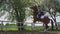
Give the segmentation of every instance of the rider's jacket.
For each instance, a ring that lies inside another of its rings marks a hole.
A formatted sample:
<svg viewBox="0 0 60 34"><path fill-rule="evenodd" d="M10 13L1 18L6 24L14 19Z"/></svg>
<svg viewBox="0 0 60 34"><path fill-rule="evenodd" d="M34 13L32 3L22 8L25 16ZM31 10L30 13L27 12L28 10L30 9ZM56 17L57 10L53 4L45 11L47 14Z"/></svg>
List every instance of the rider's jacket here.
<svg viewBox="0 0 60 34"><path fill-rule="evenodd" d="M39 18L45 14L42 12L41 11L38 15L38 19Z"/></svg>

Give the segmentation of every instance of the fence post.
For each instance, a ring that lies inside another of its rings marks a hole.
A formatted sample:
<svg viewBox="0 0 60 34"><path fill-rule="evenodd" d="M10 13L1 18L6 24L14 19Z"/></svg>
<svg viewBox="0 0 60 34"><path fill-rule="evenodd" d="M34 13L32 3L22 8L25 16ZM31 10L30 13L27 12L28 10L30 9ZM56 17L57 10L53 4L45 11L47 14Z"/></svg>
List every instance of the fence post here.
<svg viewBox="0 0 60 34"><path fill-rule="evenodd" d="M24 30L24 27L23 22L20 22L20 27L19 25L20 30Z"/></svg>
<svg viewBox="0 0 60 34"><path fill-rule="evenodd" d="M3 21L1 21L1 31L3 31Z"/></svg>

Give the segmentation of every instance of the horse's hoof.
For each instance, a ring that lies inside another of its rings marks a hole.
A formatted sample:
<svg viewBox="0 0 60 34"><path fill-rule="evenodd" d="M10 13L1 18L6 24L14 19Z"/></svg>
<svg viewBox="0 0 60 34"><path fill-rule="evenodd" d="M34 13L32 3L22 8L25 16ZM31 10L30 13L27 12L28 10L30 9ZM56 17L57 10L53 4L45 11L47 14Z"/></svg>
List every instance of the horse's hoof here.
<svg viewBox="0 0 60 34"><path fill-rule="evenodd" d="M48 30L46 29L42 32L46 32Z"/></svg>

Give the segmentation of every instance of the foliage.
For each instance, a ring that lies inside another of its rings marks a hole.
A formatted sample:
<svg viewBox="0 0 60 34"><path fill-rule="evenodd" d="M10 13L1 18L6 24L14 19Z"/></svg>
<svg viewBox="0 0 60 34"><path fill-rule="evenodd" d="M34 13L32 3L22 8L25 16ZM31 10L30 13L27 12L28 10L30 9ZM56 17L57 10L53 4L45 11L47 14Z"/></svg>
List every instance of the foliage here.
<svg viewBox="0 0 60 34"><path fill-rule="evenodd" d="M55 9L56 11L54 12L60 12L59 8L60 10L60 3L56 0L45 0L43 5L47 7L50 7Z"/></svg>

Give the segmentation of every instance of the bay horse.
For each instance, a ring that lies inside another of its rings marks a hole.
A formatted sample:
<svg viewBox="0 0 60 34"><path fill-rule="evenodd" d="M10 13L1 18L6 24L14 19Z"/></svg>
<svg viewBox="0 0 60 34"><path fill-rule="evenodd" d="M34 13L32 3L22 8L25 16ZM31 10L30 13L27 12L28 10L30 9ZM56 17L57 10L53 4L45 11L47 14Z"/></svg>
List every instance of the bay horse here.
<svg viewBox="0 0 60 34"><path fill-rule="evenodd" d="M48 27L48 22L49 24L51 20L52 23L53 21L46 16L45 15L43 19L37 17L38 13L39 13L38 8L39 7L35 5L35 6L29 8L33 9L33 20L34 18L33 23L36 23L36 21L40 21L44 23L45 24L45 28L46 30L44 31L47 31ZM52 25L52 27L53 27L53 26Z"/></svg>

